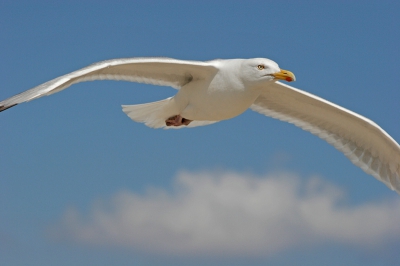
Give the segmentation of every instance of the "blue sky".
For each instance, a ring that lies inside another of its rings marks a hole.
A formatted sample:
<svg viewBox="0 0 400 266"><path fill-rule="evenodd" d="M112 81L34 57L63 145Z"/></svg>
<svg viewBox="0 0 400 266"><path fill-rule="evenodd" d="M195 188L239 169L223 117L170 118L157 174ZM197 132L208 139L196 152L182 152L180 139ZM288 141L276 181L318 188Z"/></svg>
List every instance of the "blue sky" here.
<svg viewBox="0 0 400 266"><path fill-rule="evenodd" d="M342 154L320 139L291 125L249 111L236 118L205 127L182 130L155 130L131 121L121 110L120 105L142 103L163 99L176 93L175 89L124 82L97 81L78 84L60 93L17 106L0 114L1 137L0 180L0 265L328 265L393 265L400 260L400 201L398 195L351 163ZM148 1L144 3L87 1L56 3L49 1L0 1L0 65L1 81L0 98L4 99L56 77L101 60L125 57L161 56L192 60L262 57L274 60L283 68L295 73L297 81L291 85L317 95L361 114L375 121L395 139L400 141L398 72L400 33L400 4L395 1L336 1L331 3L316 1L217 1Z"/></svg>

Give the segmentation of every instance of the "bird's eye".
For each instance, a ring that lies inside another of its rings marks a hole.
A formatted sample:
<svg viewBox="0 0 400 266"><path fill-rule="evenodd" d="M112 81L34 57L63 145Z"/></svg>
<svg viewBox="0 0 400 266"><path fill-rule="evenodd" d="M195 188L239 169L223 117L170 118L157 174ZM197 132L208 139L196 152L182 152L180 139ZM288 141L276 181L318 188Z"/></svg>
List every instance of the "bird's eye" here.
<svg viewBox="0 0 400 266"><path fill-rule="evenodd" d="M264 65L258 65L258 69L261 70L263 70L265 68Z"/></svg>

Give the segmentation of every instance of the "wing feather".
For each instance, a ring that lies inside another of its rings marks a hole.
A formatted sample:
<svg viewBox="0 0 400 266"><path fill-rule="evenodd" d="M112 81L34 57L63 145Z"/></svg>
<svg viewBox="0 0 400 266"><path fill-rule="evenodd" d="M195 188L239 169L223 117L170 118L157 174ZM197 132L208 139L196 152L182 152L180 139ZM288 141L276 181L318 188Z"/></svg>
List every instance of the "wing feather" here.
<svg viewBox="0 0 400 266"><path fill-rule="evenodd" d="M397 191L400 195L400 146L394 139L374 122L358 114L311 94L281 83L277 81L264 90L251 107L255 111L280 120L291 123L323 139L340 151L356 165L363 169L366 173L370 174L387 185L391 189Z"/></svg>
<svg viewBox="0 0 400 266"><path fill-rule="evenodd" d="M207 62L178 60L167 58L125 58L121 59L114 59L96 63L84 68L54 79L0 102L0 112L20 103L29 101L40 97L58 92L76 83L87 81L100 80L120 80L164 86L170 86L177 89L194 80L211 78L218 70L216 66L211 61Z"/></svg>

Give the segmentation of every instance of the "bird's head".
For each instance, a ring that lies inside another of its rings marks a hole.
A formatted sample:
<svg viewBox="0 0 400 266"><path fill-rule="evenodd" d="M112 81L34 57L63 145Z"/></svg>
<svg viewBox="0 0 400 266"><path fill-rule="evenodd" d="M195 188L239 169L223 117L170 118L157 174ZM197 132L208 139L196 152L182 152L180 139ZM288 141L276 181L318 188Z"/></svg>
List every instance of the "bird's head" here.
<svg viewBox="0 0 400 266"><path fill-rule="evenodd" d="M252 59L247 59L242 62L241 68L242 78L247 82L255 84L261 84L268 81L285 80L291 82L296 80L294 74L291 72L286 70L280 69L277 63L271 60L264 58L254 58Z"/></svg>

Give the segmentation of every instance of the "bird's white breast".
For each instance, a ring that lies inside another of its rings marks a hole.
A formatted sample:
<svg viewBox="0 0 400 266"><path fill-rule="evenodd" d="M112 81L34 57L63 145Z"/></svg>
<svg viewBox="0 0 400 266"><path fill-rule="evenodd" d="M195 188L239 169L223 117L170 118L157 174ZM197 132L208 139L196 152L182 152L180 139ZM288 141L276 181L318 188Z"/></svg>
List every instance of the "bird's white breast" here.
<svg viewBox="0 0 400 266"><path fill-rule="evenodd" d="M224 72L220 72L209 80L201 80L193 81L183 87L175 97L175 99L182 109L181 116L191 120L205 120L218 121L232 118L242 113L249 108L258 96L260 92L257 90L246 88L237 75L226 71Z"/></svg>

